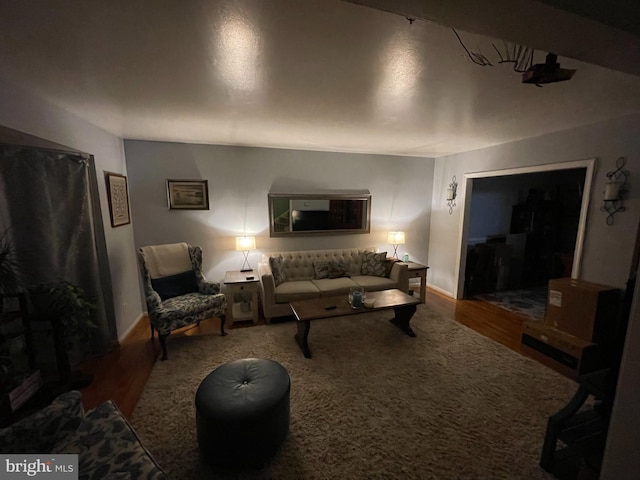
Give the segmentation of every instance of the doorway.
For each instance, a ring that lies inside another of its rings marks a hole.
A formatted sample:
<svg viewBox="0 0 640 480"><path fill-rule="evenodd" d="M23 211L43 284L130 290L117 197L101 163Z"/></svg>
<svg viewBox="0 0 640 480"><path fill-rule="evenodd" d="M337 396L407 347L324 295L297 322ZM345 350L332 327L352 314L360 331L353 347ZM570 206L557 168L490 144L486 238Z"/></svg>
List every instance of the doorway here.
<svg viewBox="0 0 640 480"><path fill-rule="evenodd" d="M465 192L462 221L462 234L458 259L458 285L456 298L469 298L475 295L522 289L546 293L546 285L550 278L579 277L587 213L595 159L580 161L465 174L463 187ZM528 297L533 298L533 292Z"/></svg>

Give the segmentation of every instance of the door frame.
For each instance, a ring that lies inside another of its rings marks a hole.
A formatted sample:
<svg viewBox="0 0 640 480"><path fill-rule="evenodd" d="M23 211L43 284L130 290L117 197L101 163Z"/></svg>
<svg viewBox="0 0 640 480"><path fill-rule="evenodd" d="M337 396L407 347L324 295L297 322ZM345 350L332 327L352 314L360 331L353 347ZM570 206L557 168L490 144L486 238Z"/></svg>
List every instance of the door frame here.
<svg viewBox="0 0 640 480"><path fill-rule="evenodd" d="M462 187L464 194L462 198L462 214L460 218L460 236L456 263L457 267L455 284L457 286L454 298L459 299L463 298L466 263L466 254L468 242L468 233L471 209L471 201L474 180L484 178L512 175L543 172L581 168L586 168L581 206L571 278L579 278L581 266L589 205L591 196L592 185L596 164L596 158L592 159L555 163L488 171L465 173Z"/></svg>

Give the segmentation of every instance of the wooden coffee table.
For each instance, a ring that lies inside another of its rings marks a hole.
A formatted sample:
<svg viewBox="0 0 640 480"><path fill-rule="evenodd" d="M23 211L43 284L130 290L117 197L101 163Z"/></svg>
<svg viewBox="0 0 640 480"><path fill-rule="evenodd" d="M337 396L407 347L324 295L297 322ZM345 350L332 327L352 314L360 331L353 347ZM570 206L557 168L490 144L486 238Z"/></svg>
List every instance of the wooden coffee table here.
<svg viewBox="0 0 640 480"><path fill-rule="evenodd" d="M409 323L421 301L397 289L378 291L379 292L367 292L366 299L375 299L375 306L371 308L352 308L348 301L348 294L344 294L336 296L316 298L290 302L291 307L297 319L297 333L294 337L306 358L311 358L311 353L308 344L308 338L311 321L335 317L365 313L381 310L394 309L395 317L389 321L411 337L416 336Z"/></svg>

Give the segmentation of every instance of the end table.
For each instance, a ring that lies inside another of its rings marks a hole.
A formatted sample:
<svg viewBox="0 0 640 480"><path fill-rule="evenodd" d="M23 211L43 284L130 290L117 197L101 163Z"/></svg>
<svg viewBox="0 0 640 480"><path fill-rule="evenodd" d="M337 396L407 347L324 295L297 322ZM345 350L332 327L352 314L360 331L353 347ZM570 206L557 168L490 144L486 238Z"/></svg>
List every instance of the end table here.
<svg viewBox="0 0 640 480"><path fill-rule="evenodd" d="M424 265L419 264L414 262L401 262L409 267L402 273L406 276L403 280L402 278L400 283L408 285L408 290L406 293L412 295L409 283L410 279L415 278L420 278L421 283L420 286L420 302L425 304L426 296L426 277L427 271L429 267Z"/></svg>
<svg viewBox="0 0 640 480"><path fill-rule="evenodd" d="M259 316L258 305L258 294L259 282L256 270L246 271L247 272L235 271L227 271L224 280L225 290L225 294L227 298L229 319L230 326L234 321L252 320L254 324L258 323ZM243 306L248 304L249 308L247 311L243 311Z"/></svg>

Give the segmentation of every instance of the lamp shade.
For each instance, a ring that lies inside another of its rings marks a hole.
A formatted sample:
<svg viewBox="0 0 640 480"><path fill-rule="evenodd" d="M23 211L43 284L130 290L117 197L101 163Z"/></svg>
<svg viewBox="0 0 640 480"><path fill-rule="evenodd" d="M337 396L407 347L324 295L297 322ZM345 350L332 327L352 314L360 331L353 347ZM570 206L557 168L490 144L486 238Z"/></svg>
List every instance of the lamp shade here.
<svg viewBox="0 0 640 480"><path fill-rule="evenodd" d="M392 232L388 232L388 237L387 241L389 244L396 245L404 244L405 242L405 233L402 231L390 231Z"/></svg>
<svg viewBox="0 0 640 480"><path fill-rule="evenodd" d="M236 241L235 248L238 251L247 251L256 249L255 237L251 236L243 236L241 237L236 237Z"/></svg>

